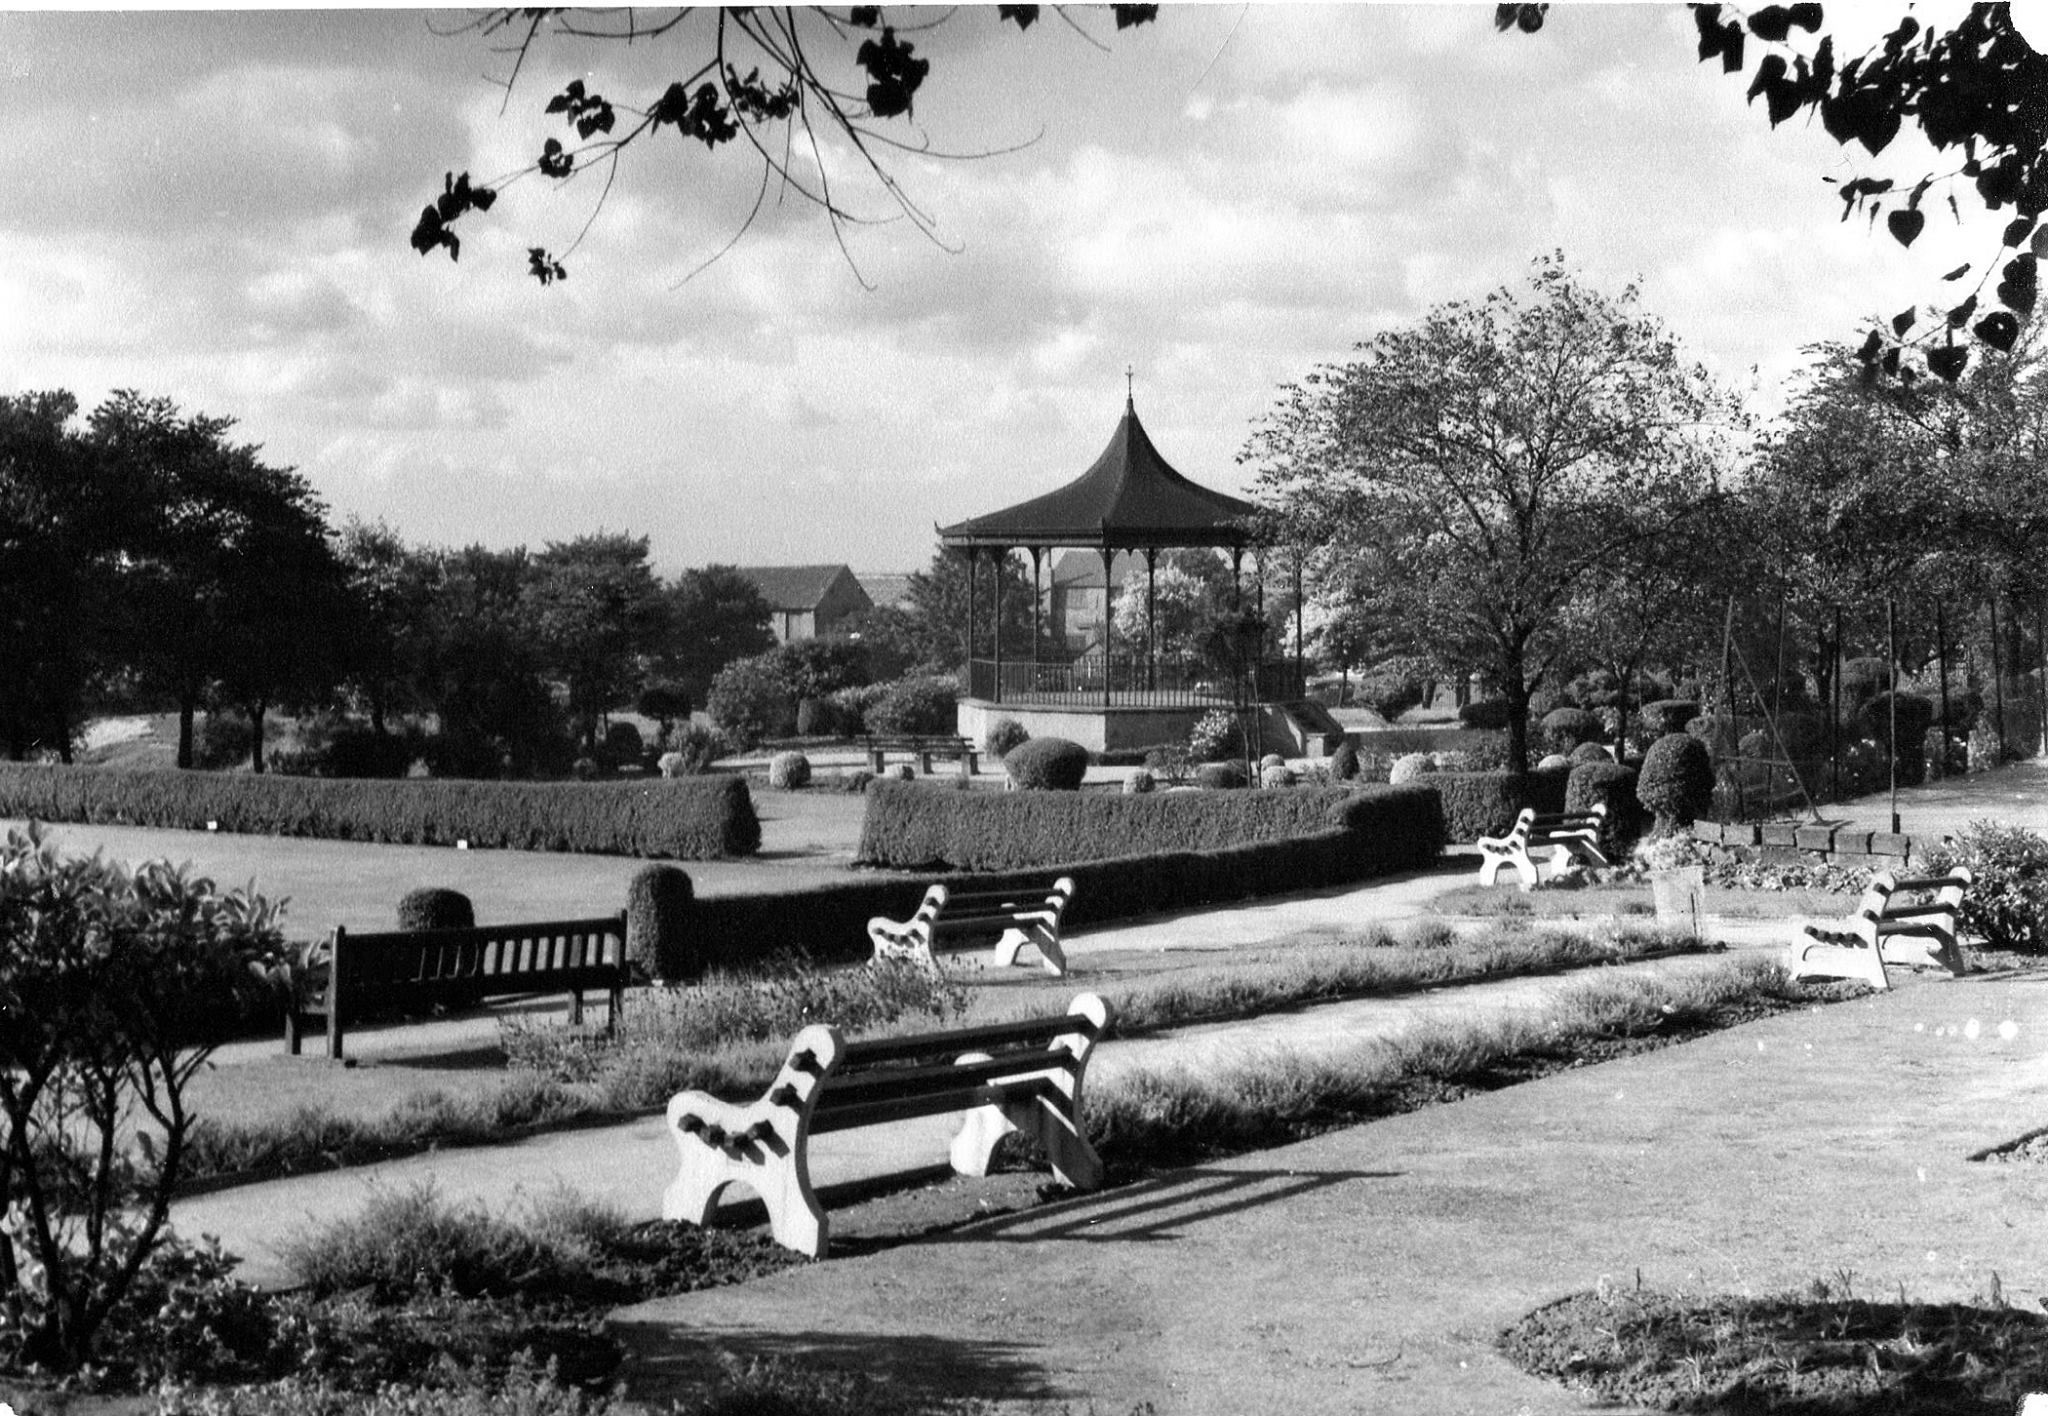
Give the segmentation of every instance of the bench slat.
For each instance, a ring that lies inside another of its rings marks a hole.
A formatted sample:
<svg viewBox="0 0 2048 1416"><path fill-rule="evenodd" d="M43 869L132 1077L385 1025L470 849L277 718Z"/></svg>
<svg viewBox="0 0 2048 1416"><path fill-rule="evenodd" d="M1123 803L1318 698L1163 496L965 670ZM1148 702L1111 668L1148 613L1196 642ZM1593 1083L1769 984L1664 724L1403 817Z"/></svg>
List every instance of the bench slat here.
<svg viewBox="0 0 2048 1416"><path fill-rule="evenodd" d="M1096 1034L1094 1021L1077 1013L945 1032L853 1042L847 1045L842 1071L924 1056L984 1051L1021 1043L1047 1044L1059 1036L1074 1034L1093 1038Z"/></svg>
<svg viewBox="0 0 2048 1416"><path fill-rule="evenodd" d="M1006 1101L1058 1095L1050 1079L1040 1076L993 1083L985 1082L938 1091L927 1091L875 1102L852 1101L834 1104L832 1090L828 1090L811 1120L810 1130L813 1135L968 1111L974 1108Z"/></svg>

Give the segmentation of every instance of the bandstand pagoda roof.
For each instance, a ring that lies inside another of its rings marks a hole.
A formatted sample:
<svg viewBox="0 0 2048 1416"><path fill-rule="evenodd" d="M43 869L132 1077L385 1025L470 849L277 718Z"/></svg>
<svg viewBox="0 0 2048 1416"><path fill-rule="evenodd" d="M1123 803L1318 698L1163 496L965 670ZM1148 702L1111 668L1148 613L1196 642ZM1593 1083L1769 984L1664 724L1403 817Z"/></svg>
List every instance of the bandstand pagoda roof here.
<svg viewBox="0 0 2048 1416"><path fill-rule="evenodd" d="M1060 488L998 511L938 529L942 543L957 547L1085 546L1107 548L1152 548L1198 546L1245 546L1252 538L1242 520L1257 510L1251 502L1201 486L1179 473L1159 454L1135 412L1134 400L1128 398L1124 414L1106 449L1085 473Z"/></svg>

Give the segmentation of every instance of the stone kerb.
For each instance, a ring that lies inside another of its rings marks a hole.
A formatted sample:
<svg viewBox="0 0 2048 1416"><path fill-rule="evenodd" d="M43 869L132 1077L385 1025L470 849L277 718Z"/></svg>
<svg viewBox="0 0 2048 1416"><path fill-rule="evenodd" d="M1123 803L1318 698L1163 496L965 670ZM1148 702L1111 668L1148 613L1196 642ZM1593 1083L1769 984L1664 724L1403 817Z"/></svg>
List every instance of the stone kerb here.
<svg viewBox="0 0 2048 1416"><path fill-rule="evenodd" d="M1765 860L1815 862L1868 867L1874 869L1896 868L1924 855L1938 843L1906 834L1875 832L1850 824L1771 822L1764 823L1696 821L1691 829L1695 839L1707 843L1758 849Z"/></svg>

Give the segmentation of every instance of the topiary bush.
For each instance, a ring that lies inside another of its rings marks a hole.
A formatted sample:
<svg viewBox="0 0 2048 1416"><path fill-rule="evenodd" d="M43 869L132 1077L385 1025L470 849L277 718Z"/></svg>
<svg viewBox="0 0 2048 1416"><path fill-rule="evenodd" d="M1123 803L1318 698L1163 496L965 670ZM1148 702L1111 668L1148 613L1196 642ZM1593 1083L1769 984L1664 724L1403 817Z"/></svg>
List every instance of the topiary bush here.
<svg viewBox="0 0 2048 1416"><path fill-rule="evenodd" d="M1970 868L1973 878L1958 915L1959 929L1977 935L1990 947L2034 953L2048 951L2048 841L2025 829L1990 820L1977 820L1926 858L1927 874L1940 873L1959 863Z"/></svg>
<svg viewBox="0 0 2048 1416"><path fill-rule="evenodd" d="M1260 787L1270 789L1292 787L1296 782L1296 775L1283 761L1261 766L1260 779Z"/></svg>
<svg viewBox="0 0 2048 1416"><path fill-rule="evenodd" d="M1240 789L1248 786L1250 780L1242 763L1235 760L1201 763L1196 767L1194 775L1197 784L1206 789L1217 790Z"/></svg>
<svg viewBox="0 0 2048 1416"><path fill-rule="evenodd" d="M812 776L812 768L808 758L803 752L791 750L776 754L770 761L768 774L769 784L777 790L798 790L808 785Z"/></svg>
<svg viewBox="0 0 2048 1416"><path fill-rule="evenodd" d="M997 717L990 722L985 733L983 745L988 755L1001 760L1013 749L1030 739L1030 733L1019 721L1008 717Z"/></svg>
<svg viewBox="0 0 2048 1416"><path fill-rule="evenodd" d="M1604 758L1574 765L1567 778L1564 807L1567 812L1583 812L1603 803L1607 810L1601 834L1601 848L1611 862L1623 861L1642 834L1643 814L1637 794L1639 773L1634 769Z"/></svg>
<svg viewBox="0 0 2048 1416"><path fill-rule="evenodd" d="M1333 779L1340 782L1355 780L1360 776L1359 754L1355 745L1347 739L1333 753L1329 762L1329 770Z"/></svg>
<svg viewBox="0 0 2048 1416"><path fill-rule="evenodd" d="M1860 718L1864 733L1896 758L1898 779L1901 785L1916 785L1923 781L1926 775L1925 738L1936 717L1935 704L1920 695L1902 692L1897 694L1879 693L1864 703ZM1897 724L1897 740L1895 748L1891 737L1891 722L1895 713Z"/></svg>
<svg viewBox="0 0 2048 1416"><path fill-rule="evenodd" d="M1599 743L1588 741L1580 744L1568 753L1568 759L1572 764L1589 763L1613 762L1615 759L1608 749Z"/></svg>
<svg viewBox="0 0 2048 1416"><path fill-rule="evenodd" d="M1406 754L1396 759L1390 767L1388 781L1394 785L1405 784L1435 771L1435 763L1427 753L1416 752Z"/></svg>
<svg viewBox="0 0 2048 1416"><path fill-rule="evenodd" d="M1700 704L1694 699L1674 698L1644 703L1639 715L1644 731L1654 738L1685 731L1686 724L1700 715Z"/></svg>
<svg viewBox="0 0 2048 1416"><path fill-rule="evenodd" d="M1156 791L1156 779L1148 769L1141 767L1133 770L1123 781L1122 790L1125 795L1144 795Z"/></svg>
<svg viewBox="0 0 2048 1416"><path fill-rule="evenodd" d="M885 735L950 735L957 731L957 704L959 689L957 681L948 676L922 676L902 679L888 686L864 715L865 731Z"/></svg>
<svg viewBox="0 0 2048 1416"><path fill-rule="evenodd" d="M626 954L628 963L647 978L669 981L695 978L702 974L702 960L692 957L689 947L689 926L694 897L693 884L687 872L671 864L652 864L640 869L629 879L626 908Z"/></svg>
<svg viewBox="0 0 2048 1416"><path fill-rule="evenodd" d="M1544 715L1540 724L1540 741L1549 752L1568 755L1580 744L1597 740L1602 734L1602 724L1598 714L1588 709L1574 706L1554 708Z"/></svg>
<svg viewBox="0 0 2048 1416"><path fill-rule="evenodd" d="M1691 734L1684 732L1662 735L1647 751L1638 781L1638 801L1654 818L1652 830L1658 835L1685 828L1711 810L1715 778L1711 756L1705 743Z"/></svg>
<svg viewBox="0 0 2048 1416"><path fill-rule="evenodd" d="M410 891L400 898L397 908L397 929L410 931L475 928L475 920L472 902L465 894L448 888L422 887Z"/></svg>
<svg viewBox="0 0 2048 1416"><path fill-rule="evenodd" d="M1013 749L1003 760L1006 771L1018 788L1029 790L1075 791L1080 788L1090 761L1088 750L1077 743L1059 737L1043 737L1029 740Z"/></svg>
<svg viewBox="0 0 2048 1416"><path fill-rule="evenodd" d="M1561 753L1548 753L1535 764L1535 770L1541 772L1568 772L1573 764L1571 758Z"/></svg>

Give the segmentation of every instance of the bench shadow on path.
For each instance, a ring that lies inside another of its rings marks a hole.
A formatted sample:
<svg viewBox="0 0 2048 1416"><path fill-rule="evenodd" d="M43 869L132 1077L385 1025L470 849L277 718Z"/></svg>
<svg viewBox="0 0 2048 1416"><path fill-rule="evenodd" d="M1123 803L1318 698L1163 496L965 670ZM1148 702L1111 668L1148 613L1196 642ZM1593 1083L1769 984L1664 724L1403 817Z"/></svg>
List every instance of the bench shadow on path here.
<svg viewBox="0 0 2048 1416"><path fill-rule="evenodd" d="M1296 1201L1312 1193L1352 1182L1398 1178L1404 1172L1335 1170L1302 1171L1192 1168L1146 1179L1135 1184L975 1222L927 1241L932 1243L1021 1242L1080 1240L1091 1242L1153 1242L1175 1239L1188 1229L1272 1204Z"/></svg>

